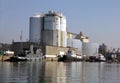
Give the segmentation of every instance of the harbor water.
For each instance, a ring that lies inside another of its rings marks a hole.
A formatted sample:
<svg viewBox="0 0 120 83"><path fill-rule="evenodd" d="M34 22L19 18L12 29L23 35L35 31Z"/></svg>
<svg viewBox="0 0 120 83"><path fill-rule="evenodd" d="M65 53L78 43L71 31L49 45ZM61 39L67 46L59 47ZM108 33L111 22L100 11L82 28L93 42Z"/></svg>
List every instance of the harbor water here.
<svg viewBox="0 0 120 83"><path fill-rule="evenodd" d="M41 61L42 62L36 61L30 61L26 62L0 62L0 83L120 83L120 64L114 63L99 63L81 62L58 62L52 61L54 62L48 61L47 62Z"/></svg>

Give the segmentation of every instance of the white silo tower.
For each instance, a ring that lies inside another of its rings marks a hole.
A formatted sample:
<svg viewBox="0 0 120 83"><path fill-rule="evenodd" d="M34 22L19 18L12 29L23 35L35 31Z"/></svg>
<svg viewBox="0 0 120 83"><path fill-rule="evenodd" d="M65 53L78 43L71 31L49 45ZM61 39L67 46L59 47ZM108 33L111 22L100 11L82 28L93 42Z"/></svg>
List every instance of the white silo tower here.
<svg viewBox="0 0 120 83"><path fill-rule="evenodd" d="M44 42L48 45L59 46L66 47L66 21L65 17L60 14L53 11L49 11L48 14L45 14L44 19L44 23L43 38L43 42Z"/></svg>
<svg viewBox="0 0 120 83"><path fill-rule="evenodd" d="M66 41L67 43L67 38L66 25L66 18L62 15L61 14L60 22L61 26L60 24L61 36L61 46L66 47L67 45Z"/></svg>
<svg viewBox="0 0 120 83"><path fill-rule="evenodd" d="M29 41L32 42L40 43L41 39L41 30L43 26L43 22L42 24L43 20L43 15L37 14L39 15L37 15L30 17L30 23L29 27L30 25L29 37Z"/></svg>

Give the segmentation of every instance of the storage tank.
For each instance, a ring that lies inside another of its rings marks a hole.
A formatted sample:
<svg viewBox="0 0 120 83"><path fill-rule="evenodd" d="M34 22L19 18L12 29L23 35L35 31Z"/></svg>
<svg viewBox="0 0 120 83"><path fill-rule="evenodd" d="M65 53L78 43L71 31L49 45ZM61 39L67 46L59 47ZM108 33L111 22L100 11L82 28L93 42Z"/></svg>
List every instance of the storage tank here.
<svg viewBox="0 0 120 83"><path fill-rule="evenodd" d="M82 43L82 49L83 55L92 56L96 56L94 55L98 54L98 52L99 44L97 43Z"/></svg>
<svg viewBox="0 0 120 83"><path fill-rule="evenodd" d="M42 24L43 20L42 16L43 17L44 16L40 15L35 15L37 16L30 17L30 23L29 27L30 25L29 38L30 42L35 42L40 43L41 39L41 30L43 26L43 22Z"/></svg>

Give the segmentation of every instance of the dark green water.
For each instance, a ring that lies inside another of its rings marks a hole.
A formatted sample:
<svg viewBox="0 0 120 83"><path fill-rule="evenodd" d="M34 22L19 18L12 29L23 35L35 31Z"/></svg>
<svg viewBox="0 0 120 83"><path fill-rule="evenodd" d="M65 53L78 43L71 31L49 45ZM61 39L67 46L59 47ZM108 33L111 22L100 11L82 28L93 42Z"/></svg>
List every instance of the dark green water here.
<svg viewBox="0 0 120 83"><path fill-rule="evenodd" d="M17 63L5 62L0 62L0 83L120 83L120 64L112 63L99 63L77 62L65 62L67 63L59 62L51 62L47 61L49 62L21 62Z"/></svg>

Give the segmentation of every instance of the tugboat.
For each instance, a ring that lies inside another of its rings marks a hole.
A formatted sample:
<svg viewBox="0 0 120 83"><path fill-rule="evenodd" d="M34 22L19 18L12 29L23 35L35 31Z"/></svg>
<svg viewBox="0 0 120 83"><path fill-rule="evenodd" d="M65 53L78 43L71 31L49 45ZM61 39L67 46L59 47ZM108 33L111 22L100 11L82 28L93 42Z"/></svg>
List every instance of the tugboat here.
<svg viewBox="0 0 120 83"><path fill-rule="evenodd" d="M69 61L81 61L82 60L82 56L79 55L78 57L74 52L74 51L69 49L66 55L60 56L58 56L58 61L68 62Z"/></svg>
<svg viewBox="0 0 120 83"><path fill-rule="evenodd" d="M94 56L89 56L89 59L86 61L93 62L105 62L106 61L105 57L101 54L98 54Z"/></svg>
<svg viewBox="0 0 120 83"><path fill-rule="evenodd" d="M11 58L6 60L6 61L15 62L23 61L27 61L26 54L22 53L21 54L15 55L11 57L9 57Z"/></svg>
<svg viewBox="0 0 120 83"><path fill-rule="evenodd" d="M96 56L96 62L105 62L106 60L106 59L102 54L98 54L98 56Z"/></svg>

